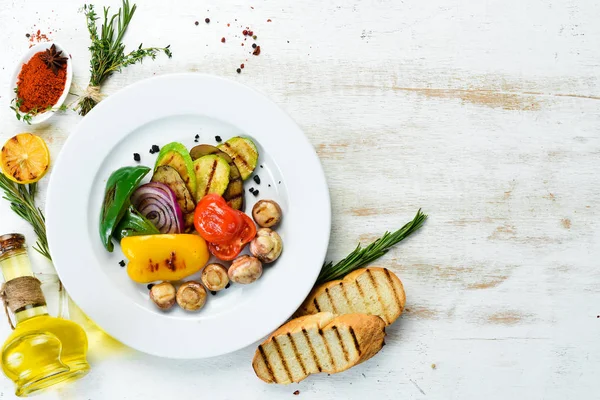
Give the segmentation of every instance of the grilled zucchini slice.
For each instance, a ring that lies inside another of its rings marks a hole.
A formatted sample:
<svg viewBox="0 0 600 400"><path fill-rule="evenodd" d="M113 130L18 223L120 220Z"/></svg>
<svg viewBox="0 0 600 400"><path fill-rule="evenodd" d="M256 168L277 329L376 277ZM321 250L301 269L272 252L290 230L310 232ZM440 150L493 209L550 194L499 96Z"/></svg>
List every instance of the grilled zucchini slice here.
<svg viewBox="0 0 600 400"><path fill-rule="evenodd" d="M194 211L195 207L194 198L187 188L183 180L177 171L172 167L168 165L164 165L157 168L156 169L151 180L153 182L158 182L163 183L170 187L176 195L177 201L183 213L190 213Z"/></svg>
<svg viewBox="0 0 600 400"><path fill-rule="evenodd" d="M172 142L162 147L158 155L154 169L164 165L168 165L174 168L179 174L185 183L190 193L196 193L196 179L191 158L186 148L183 144L176 142Z"/></svg>
<svg viewBox="0 0 600 400"><path fill-rule="evenodd" d="M223 158L228 162L230 167L229 182L227 188L223 194L223 198L227 201L228 205L234 209L241 210L243 206L243 184L240 172L230 156L214 146L206 144L202 144L194 147L190 150L190 155L193 160L195 160L207 155L216 155Z"/></svg>
<svg viewBox="0 0 600 400"><path fill-rule="evenodd" d="M217 147L218 149L228 154L232 158L240 173L243 180L248 179L256 167L259 154L256 146L250 139L243 137L233 137Z"/></svg>
<svg viewBox="0 0 600 400"><path fill-rule="evenodd" d="M223 195L229 183L230 167L226 160L216 155L207 155L198 159L193 162L197 185L196 198L197 203L203 197L208 194L213 194Z"/></svg>

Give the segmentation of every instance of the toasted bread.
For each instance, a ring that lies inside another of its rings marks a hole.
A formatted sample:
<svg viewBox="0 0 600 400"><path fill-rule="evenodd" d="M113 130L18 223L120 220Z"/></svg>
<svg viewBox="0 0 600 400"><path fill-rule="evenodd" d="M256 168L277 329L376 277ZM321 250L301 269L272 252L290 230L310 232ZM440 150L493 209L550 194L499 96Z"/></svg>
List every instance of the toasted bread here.
<svg viewBox="0 0 600 400"><path fill-rule="evenodd" d="M344 279L328 282L315 287L301 306L293 316L297 317L314 314L325 311L337 314L362 313L380 316L388 326L399 317L403 311L406 299L404 289L401 281L394 273L384 268L376 267L360 268L344 277Z"/></svg>
<svg viewBox="0 0 600 400"><path fill-rule="evenodd" d="M301 381L311 374L322 372L333 374L346 370L374 356L384 346L385 322L380 317L363 314L349 314L337 316L328 312L316 313L318 314L298 318L290 321L279 328L264 342L257 349L252 363L256 374L260 379L268 383L288 384Z"/></svg>

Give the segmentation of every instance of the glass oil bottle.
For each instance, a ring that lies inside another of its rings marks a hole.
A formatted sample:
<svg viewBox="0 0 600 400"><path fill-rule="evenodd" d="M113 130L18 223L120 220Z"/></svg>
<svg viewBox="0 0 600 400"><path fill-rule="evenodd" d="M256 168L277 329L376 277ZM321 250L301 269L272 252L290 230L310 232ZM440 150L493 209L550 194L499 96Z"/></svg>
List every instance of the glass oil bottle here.
<svg viewBox="0 0 600 400"><path fill-rule="evenodd" d="M34 277L26 249L24 236L19 234L0 235L0 266L4 280L2 291L5 309L9 308L14 315L16 325L3 346L0 361L3 372L16 384L16 396L27 396L47 388L83 377L90 370L86 359L88 342L85 332L78 324L65 319L49 316L40 282Z"/></svg>

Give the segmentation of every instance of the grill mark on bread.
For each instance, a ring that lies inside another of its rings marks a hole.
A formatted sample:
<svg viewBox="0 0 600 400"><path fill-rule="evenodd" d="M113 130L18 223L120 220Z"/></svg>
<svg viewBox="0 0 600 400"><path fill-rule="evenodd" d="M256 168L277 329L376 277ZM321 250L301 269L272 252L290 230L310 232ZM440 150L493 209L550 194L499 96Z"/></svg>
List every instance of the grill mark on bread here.
<svg viewBox="0 0 600 400"><path fill-rule="evenodd" d="M315 297L313 301L313 303L318 313L319 312L321 311L318 303L317 297Z"/></svg>
<svg viewBox="0 0 600 400"><path fill-rule="evenodd" d="M377 302L380 304L385 318L383 318L387 325L389 320L387 314L387 308L381 298L379 291L379 286L376 282L369 268L366 268L366 273L370 281L374 288L375 292L377 296Z"/></svg>
<svg viewBox="0 0 600 400"><path fill-rule="evenodd" d="M358 340L357 339L356 335L353 328L350 325L349 330L349 331L353 339L355 347L358 353L359 357L361 356L361 352Z"/></svg>
<svg viewBox="0 0 600 400"><path fill-rule="evenodd" d="M337 369L337 366L334 359L330 349L326 338L323 333L323 331L319 328L318 332L319 334L322 338L326 351L331 362L331 365L335 368L333 369Z"/></svg>
<svg viewBox="0 0 600 400"><path fill-rule="evenodd" d="M339 342L340 342L340 345L343 352L344 358L345 361L348 362L348 351L345 346L337 327L338 326L332 326L331 328L335 333Z"/></svg>
<svg viewBox="0 0 600 400"><path fill-rule="evenodd" d="M351 304L352 304L349 300L347 295L346 288L343 284L343 283L344 282L340 281L339 285L341 289L341 291L345 300L347 305L351 308Z"/></svg>
<svg viewBox="0 0 600 400"><path fill-rule="evenodd" d="M317 366L319 372L321 372L322 368L319 360L316 354L315 350L308 334L308 333L305 328L304 329L303 327L302 332L308 344L309 350L310 348L311 355Z"/></svg>
<svg viewBox="0 0 600 400"><path fill-rule="evenodd" d="M400 298L397 292L396 286L390 275L389 269L385 268L384 269L385 275L388 282L391 287L392 292L394 296L395 304L397 304L400 309L402 309Z"/></svg>
<svg viewBox="0 0 600 400"><path fill-rule="evenodd" d="M374 314L371 312L371 308L366 300L360 281L357 278L355 282L356 284L356 286L365 306L365 310L367 314Z"/></svg>
<svg viewBox="0 0 600 400"><path fill-rule="evenodd" d="M273 342L276 349L278 355L281 360L283 368L287 376L290 381L293 381L290 370L284 357L283 356L280 346L276 339L276 336L273 337Z"/></svg>
<svg viewBox="0 0 600 400"><path fill-rule="evenodd" d="M271 366L266 355L263 347L261 343L258 348L262 360L266 367L269 374L273 381L277 383L277 379L274 374L272 370Z"/></svg>
<svg viewBox="0 0 600 400"><path fill-rule="evenodd" d="M336 314L338 313L338 312L333 301L333 299L330 294L328 288L325 288L325 292L332 307L332 312Z"/></svg>
<svg viewBox="0 0 600 400"><path fill-rule="evenodd" d="M299 354L296 344L292 335L291 335L288 331L287 336L291 344L294 354L294 355L298 362L301 368L304 375L307 375L306 368L303 361L301 356Z"/></svg>

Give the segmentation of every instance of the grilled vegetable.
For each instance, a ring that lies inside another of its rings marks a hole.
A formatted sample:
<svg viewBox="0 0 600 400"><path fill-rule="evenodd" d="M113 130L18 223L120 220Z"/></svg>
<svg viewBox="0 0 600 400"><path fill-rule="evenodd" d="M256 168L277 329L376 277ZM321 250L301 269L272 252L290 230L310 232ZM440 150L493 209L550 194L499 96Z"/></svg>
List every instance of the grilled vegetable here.
<svg viewBox="0 0 600 400"><path fill-rule="evenodd" d="M255 221L259 226L269 228L274 226L278 224L282 217L282 211L279 205L275 201L271 200L259 200L254 206L252 211L252 215Z"/></svg>
<svg viewBox="0 0 600 400"><path fill-rule="evenodd" d="M123 167L113 172L110 176L106 185L104 199L100 217L99 232L104 246L109 252L113 252L113 244L111 238L120 220L125 214L129 204L130 196L140 181L151 169L140 165L136 167Z"/></svg>
<svg viewBox="0 0 600 400"><path fill-rule="evenodd" d="M193 164L186 147L180 143L176 142L173 142L166 145L160 150L155 166L155 171L159 166L168 165L174 168L179 174L185 183L190 193L195 195L196 191L196 176L194 173Z"/></svg>
<svg viewBox="0 0 600 400"><path fill-rule="evenodd" d="M139 212L153 224L158 229L160 233L182 233L184 229L183 217L181 211L174 193L167 185L157 182L150 182L137 188L131 197L131 202Z"/></svg>
<svg viewBox="0 0 600 400"><path fill-rule="evenodd" d="M193 166L197 181L196 201L200 201L206 194L215 194L222 195L225 191L229 183L229 179L230 167L226 160L216 155L207 155L198 159L193 162Z"/></svg>
<svg viewBox="0 0 600 400"><path fill-rule="evenodd" d="M176 300L181 308L187 311L194 311L198 310L203 307L206 301L207 294L205 289L199 282L193 281L189 281L181 285L176 294Z"/></svg>
<svg viewBox="0 0 600 400"><path fill-rule="evenodd" d="M120 242L124 237L142 235L147 235L158 234L160 233L156 227L136 210L133 206L130 205L125 214L120 221L113 233L113 237Z"/></svg>
<svg viewBox="0 0 600 400"><path fill-rule="evenodd" d="M176 298L176 291L174 286L169 282L164 282L154 285L150 290L149 297L160 309L165 310L169 309L175 304Z"/></svg>
<svg viewBox="0 0 600 400"><path fill-rule="evenodd" d="M164 165L157 168L156 169L152 177L151 181L165 184L170 187L175 194L177 201L181 209L182 213L186 214L194 211L195 207L194 199L185 184L185 183L177 171L172 166Z"/></svg>
<svg viewBox="0 0 600 400"><path fill-rule="evenodd" d="M280 236L274 231L269 228L260 228L257 232L257 234L250 244L250 252L263 263L271 263L278 259L282 251L282 241Z"/></svg>
<svg viewBox="0 0 600 400"><path fill-rule="evenodd" d="M207 265L206 265L202 272L201 280L208 290L215 291L219 291L225 288L229 283L228 271L226 267L221 264L217 263L212 263Z"/></svg>
<svg viewBox="0 0 600 400"><path fill-rule="evenodd" d="M247 255L242 255L233 261L228 271L229 279L234 282L242 284L249 284L255 281L261 277L263 271L262 264L257 258Z"/></svg>
<svg viewBox="0 0 600 400"><path fill-rule="evenodd" d="M240 172L242 179L245 180L250 177L250 176L256 167L258 160L258 151L255 144L250 139L241 137L235 137L218 146L218 149L228 154L233 160Z"/></svg>
<svg viewBox="0 0 600 400"><path fill-rule="evenodd" d="M190 150L190 155L193 160L195 160L204 156L213 154L221 157L227 161L230 167L229 182L227 188L223 194L223 196L229 206L240 211L243 205L243 185L240 172L230 156L216 147L211 145L204 144L196 146Z"/></svg>
<svg viewBox="0 0 600 400"><path fill-rule="evenodd" d="M121 247L124 255L128 258L127 272L131 280L140 283L147 283L157 281L170 281L179 280L200 271L209 258L209 254L206 243L200 236L188 234L164 234L160 235L135 236L124 238L121 242Z"/></svg>

